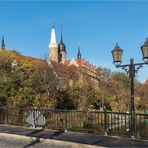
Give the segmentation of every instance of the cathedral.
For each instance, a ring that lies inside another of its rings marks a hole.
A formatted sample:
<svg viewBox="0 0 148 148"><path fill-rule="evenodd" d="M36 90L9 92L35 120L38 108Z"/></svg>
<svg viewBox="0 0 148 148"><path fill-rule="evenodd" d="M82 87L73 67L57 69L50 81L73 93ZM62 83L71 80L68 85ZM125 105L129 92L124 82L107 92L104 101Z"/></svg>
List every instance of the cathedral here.
<svg viewBox="0 0 148 148"><path fill-rule="evenodd" d="M58 45L56 38L56 34L54 25L53 24L51 31L51 36L49 46L49 59L52 61L63 64L65 64L63 65L67 64L68 60L67 62L66 56L67 52L66 50L66 47L63 41L62 28L61 29L61 37L60 42ZM81 60L80 46L78 49L77 60Z"/></svg>
<svg viewBox="0 0 148 148"><path fill-rule="evenodd" d="M86 71L87 75L88 75L93 78L98 78L99 74L99 69L95 66L92 64L91 64L87 61L84 60L86 59L82 59L80 49L80 47L78 48L77 59L75 59L67 60L66 57L67 52L66 49L66 45L64 44L62 30L61 28L61 33L60 42L58 45L56 38L56 33L54 25L53 24L51 31L51 36L49 46L49 54L50 64L60 66L58 67L63 67L64 70L67 66L75 65L74 66L83 68Z"/></svg>

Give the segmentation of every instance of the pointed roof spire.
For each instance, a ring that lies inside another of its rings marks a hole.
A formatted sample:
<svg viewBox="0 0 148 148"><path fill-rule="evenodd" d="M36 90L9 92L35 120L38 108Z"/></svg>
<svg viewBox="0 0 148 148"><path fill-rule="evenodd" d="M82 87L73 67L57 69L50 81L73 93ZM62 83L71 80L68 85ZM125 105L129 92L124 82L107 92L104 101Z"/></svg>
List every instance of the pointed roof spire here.
<svg viewBox="0 0 148 148"><path fill-rule="evenodd" d="M52 28L54 28L54 20L52 23Z"/></svg>
<svg viewBox="0 0 148 148"><path fill-rule="evenodd" d="M66 47L63 41L62 26L61 24L61 40L59 44L58 43L59 51L67 52L66 51Z"/></svg>
<svg viewBox="0 0 148 148"><path fill-rule="evenodd" d="M4 32L2 32L2 40L1 49L5 49L5 45L4 38Z"/></svg>
<svg viewBox="0 0 148 148"><path fill-rule="evenodd" d="M58 46L57 43L56 38L56 34L54 26L54 24L52 24L51 36L50 41L49 48L53 47L57 47Z"/></svg>
<svg viewBox="0 0 148 148"><path fill-rule="evenodd" d="M62 24L61 26L61 43L63 43L63 39L62 30Z"/></svg>
<svg viewBox="0 0 148 148"><path fill-rule="evenodd" d="M80 47L79 45L78 50L77 59L81 59L81 56Z"/></svg>

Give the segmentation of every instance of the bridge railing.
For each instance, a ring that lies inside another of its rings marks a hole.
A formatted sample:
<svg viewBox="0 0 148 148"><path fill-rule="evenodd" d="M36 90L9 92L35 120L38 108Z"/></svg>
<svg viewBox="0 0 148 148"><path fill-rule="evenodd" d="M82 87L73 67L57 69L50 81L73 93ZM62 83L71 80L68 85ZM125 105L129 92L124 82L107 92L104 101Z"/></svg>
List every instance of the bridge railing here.
<svg viewBox="0 0 148 148"><path fill-rule="evenodd" d="M117 112L101 111L96 111L88 110L84 111L80 110L54 110L46 109L24 108L14 108L0 107L0 124L3 124L19 126L25 126L42 127L48 129L54 129L66 131L74 131L91 133L103 135L112 135L128 137L130 136L130 113ZM136 119L136 133L138 138L142 135L143 135L148 138L148 134L145 129L146 127L147 129L148 118L148 114L138 114L138 113L135 115ZM145 127L144 129L142 128Z"/></svg>

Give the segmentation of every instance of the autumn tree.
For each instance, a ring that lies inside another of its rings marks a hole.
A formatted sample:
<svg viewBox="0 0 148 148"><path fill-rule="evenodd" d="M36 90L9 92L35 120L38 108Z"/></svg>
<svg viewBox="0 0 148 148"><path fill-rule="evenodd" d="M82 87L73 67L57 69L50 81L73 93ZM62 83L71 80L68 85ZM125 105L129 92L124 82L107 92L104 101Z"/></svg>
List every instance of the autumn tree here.
<svg viewBox="0 0 148 148"><path fill-rule="evenodd" d="M52 67L51 65L50 67L46 61L41 61L39 65L36 67L35 72L33 76L33 87L36 93L37 91L38 93L38 94L35 99L34 104L38 106L47 107L55 108L57 105L57 100L59 96L59 92L61 88L61 84L60 86L61 81L60 78L57 77L56 73Z"/></svg>
<svg viewBox="0 0 148 148"><path fill-rule="evenodd" d="M5 50L0 52L0 106L21 107L35 106L41 108L66 109L88 109L92 108L97 110L103 108L101 107L106 106L107 110L118 111L129 111L130 97L130 80L127 74L123 73L114 73L106 78L101 79L98 74L95 81L93 77L85 71L82 67L70 66L66 66L55 62L55 68L53 64L49 64L45 59L39 59L20 55L18 52ZM147 100L148 95L147 93L148 83L142 84L135 80L135 103L136 109L142 109L146 108L148 103ZM13 61L15 63L13 67L12 65Z"/></svg>
<svg viewBox="0 0 148 148"><path fill-rule="evenodd" d="M128 76L124 73L113 73L111 78L108 80L108 84L107 89L108 90L110 95L109 96L108 100L112 109L112 110L117 111L127 111L129 110L130 94L130 80Z"/></svg>
<svg viewBox="0 0 148 148"><path fill-rule="evenodd" d="M148 108L148 80L143 84L139 85L139 88L137 94L138 92L139 98L139 108L144 109Z"/></svg>

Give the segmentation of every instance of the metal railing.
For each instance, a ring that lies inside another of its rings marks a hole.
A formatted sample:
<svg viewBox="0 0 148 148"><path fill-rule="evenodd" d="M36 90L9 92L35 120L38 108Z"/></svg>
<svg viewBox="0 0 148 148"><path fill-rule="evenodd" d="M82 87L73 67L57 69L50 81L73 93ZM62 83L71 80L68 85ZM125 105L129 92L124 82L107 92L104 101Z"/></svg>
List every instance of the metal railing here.
<svg viewBox="0 0 148 148"><path fill-rule="evenodd" d="M92 111L68 110L53 110L45 109L15 108L11 108L1 107L0 110L0 124L3 124L19 126L27 126L42 127L48 129L53 129L67 131L74 131L91 133L103 135L113 135L126 137L130 137L130 124L131 114L129 113L116 112L102 111ZM137 138L140 138L147 139L148 135L147 130L148 132L148 114L135 114L136 119L136 132Z"/></svg>

